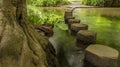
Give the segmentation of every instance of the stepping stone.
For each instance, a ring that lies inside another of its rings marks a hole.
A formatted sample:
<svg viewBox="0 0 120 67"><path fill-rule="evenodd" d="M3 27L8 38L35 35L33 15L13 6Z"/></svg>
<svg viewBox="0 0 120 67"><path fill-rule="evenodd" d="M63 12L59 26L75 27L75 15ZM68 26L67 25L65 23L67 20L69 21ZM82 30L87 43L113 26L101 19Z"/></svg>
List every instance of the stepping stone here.
<svg viewBox="0 0 120 67"><path fill-rule="evenodd" d="M70 29L71 25L71 24L76 23L80 23L80 20L74 19L68 19L68 25Z"/></svg>
<svg viewBox="0 0 120 67"><path fill-rule="evenodd" d="M107 46L98 44L96 44L88 46L85 50L86 50L85 59L85 60L91 64L92 66L93 67L117 67L117 62L119 54L119 52L117 50Z"/></svg>
<svg viewBox="0 0 120 67"><path fill-rule="evenodd" d="M71 28L70 26L71 29L71 33L76 34L78 34L76 33L80 30L88 30L88 25L79 23L75 23L71 24Z"/></svg>
<svg viewBox="0 0 120 67"><path fill-rule="evenodd" d="M65 16L72 16L72 11L68 10L70 11L65 11Z"/></svg>
<svg viewBox="0 0 120 67"><path fill-rule="evenodd" d="M74 17L72 15L72 11L67 9L67 11L65 11L64 18L65 19L65 23L69 22L68 21L68 19L73 19Z"/></svg>
<svg viewBox="0 0 120 67"><path fill-rule="evenodd" d="M77 43L79 43L83 45L87 45L96 43L96 37L97 33L93 31L89 30L80 30L77 34Z"/></svg>
<svg viewBox="0 0 120 67"><path fill-rule="evenodd" d="M76 8L68 7L67 7L66 11L69 12L74 12L72 11Z"/></svg>
<svg viewBox="0 0 120 67"><path fill-rule="evenodd" d="M67 16L72 16L72 12L70 11L66 11L64 15L64 18L69 17Z"/></svg>
<svg viewBox="0 0 120 67"><path fill-rule="evenodd" d="M50 37L54 34L53 30L54 26L53 24L49 24L45 23L47 24L35 25L34 24L34 28L39 32L42 32L40 31L44 32L45 36Z"/></svg>
<svg viewBox="0 0 120 67"><path fill-rule="evenodd" d="M75 17L71 16L67 16L63 19L65 19L65 23L68 24L68 20L71 19L75 19Z"/></svg>

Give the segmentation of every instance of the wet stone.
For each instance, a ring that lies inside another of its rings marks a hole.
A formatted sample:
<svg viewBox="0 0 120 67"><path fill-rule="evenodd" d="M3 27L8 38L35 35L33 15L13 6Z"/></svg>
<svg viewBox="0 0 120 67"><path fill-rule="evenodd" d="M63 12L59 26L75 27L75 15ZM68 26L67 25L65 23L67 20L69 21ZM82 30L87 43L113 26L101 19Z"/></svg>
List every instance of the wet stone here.
<svg viewBox="0 0 120 67"><path fill-rule="evenodd" d="M75 35L76 35L78 31L83 30L88 30L88 25L79 23L75 23L71 24L71 28L70 26L71 30L71 33Z"/></svg>
<svg viewBox="0 0 120 67"><path fill-rule="evenodd" d="M85 54L86 52L85 56L85 60L90 63L92 67L117 67L117 62L119 54L119 52L117 50L107 46L98 44L94 44L89 46L84 50L86 50ZM90 66L85 66L88 67Z"/></svg>
<svg viewBox="0 0 120 67"><path fill-rule="evenodd" d="M72 16L72 12L65 12L64 17L65 18L69 16Z"/></svg>
<svg viewBox="0 0 120 67"><path fill-rule="evenodd" d="M66 16L64 19L66 24L68 24L68 20L71 19L75 19L75 17L71 16Z"/></svg>
<svg viewBox="0 0 120 67"><path fill-rule="evenodd" d="M69 11L65 11L65 15L68 16L66 15L71 16L72 16L72 11L70 9Z"/></svg>
<svg viewBox="0 0 120 67"><path fill-rule="evenodd" d="M71 26L71 24L76 23L80 23L80 20L74 19L68 19L68 25L69 29Z"/></svg>
<svg viewBox="0 0 120 67"><path fill-rule="evenodd" d="M74 12L72 11L76 8L68 7L67 7L66 12Z"/></svg>
<svg viewBox="0 0 120 67"><path fill-rule="evenodd" d="M82 45L87 45L96 43L96 37L97 33L93 31L89 30L80 30L77 34L77 43L84 44Z"/></svg>
<svg viewBox="0 0 120 67"><path fill-rule="evenodd" d="M49 24L45 23L47 24L35 25L34 24L34 28L38 30L37 31L39 30L43 32L44 32L45 36L51 37L53 35L53 31L54 25L53 24Z"/></svg>

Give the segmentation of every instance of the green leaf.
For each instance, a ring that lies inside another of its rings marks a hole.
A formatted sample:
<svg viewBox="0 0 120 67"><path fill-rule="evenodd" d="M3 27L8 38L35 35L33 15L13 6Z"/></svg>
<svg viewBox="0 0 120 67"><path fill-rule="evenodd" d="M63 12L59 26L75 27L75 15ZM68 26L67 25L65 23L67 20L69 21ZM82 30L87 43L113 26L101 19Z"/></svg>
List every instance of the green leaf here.
<svg viewBox="0 0 120 67"><path fill-rule="evenodd" d="M68 26L67 25L63 23L59 23L58 25L57 23L58 28L60 28L62 30L68 30Z"/></svg>

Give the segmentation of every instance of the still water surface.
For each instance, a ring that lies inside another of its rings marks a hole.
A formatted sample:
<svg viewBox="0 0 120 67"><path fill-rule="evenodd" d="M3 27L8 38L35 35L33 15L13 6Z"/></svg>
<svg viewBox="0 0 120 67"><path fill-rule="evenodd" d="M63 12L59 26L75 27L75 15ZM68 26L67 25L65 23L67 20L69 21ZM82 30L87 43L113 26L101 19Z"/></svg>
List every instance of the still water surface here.
<svg viewBox="0 0 120 67"><path fill-rule="evenodd" d="M80 9L76 9L74 12L74 17L75 15L76 19L80 19L81 21L81 23L88 24L90 30L93 30L97 32L97 43L109 46L116 49L120 52L120 8L84 8ZM118 64L119 66L117 67L120 67L120 56L119 58Z"/></svg>
<svg viewBox="0 0 120 67"><path fill-rule="evenodd" d="M80 19L81 21L81 23L87 24L89 26L89 30L92 30L97 32L97 43L100 44L106 45L116 49L120 52L120 8L78 8L74 10L73 15L77 18L75 19ZM58 55L57 55L61 66L59 67L82 67L82 63L81 61L82 59L80 58L84 58L82 54L80 53L82 52L76 53L73 52L76 45L76 38L75 36L71 36L70 31L68 30L62 30L57 26L56 25L54 29L54 33L53 37L50 38L50 40L54 46L56 50ZM65 9L61 8L59 9L58 7L57 9L55 8L50 9L46 8L49 9L44 11L46 11L52 10L55 11L55 10L57 11L59 15L63 16ZM120 67L120 56L119 58L119 62L118 60L119 67ZM73 62L76 61L75 63ZM72 65L77 65L75 66ZM43 14L44 12L43 10ZM77 63L78 62L80 63Z"/></svg>

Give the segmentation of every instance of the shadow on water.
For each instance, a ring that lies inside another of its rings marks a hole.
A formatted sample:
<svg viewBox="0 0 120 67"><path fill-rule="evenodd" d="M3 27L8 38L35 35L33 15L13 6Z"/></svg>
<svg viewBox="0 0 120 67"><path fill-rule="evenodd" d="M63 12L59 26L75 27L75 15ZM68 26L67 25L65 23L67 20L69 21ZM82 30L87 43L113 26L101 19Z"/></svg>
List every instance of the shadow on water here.
<svg viewBox="0 0 120 67"><path fill-rule="evenodd" d="M72 37L70 33L68 30L62 30L57 27L55 27L54 32L55 30L54 35L51 39L50 37L50 40L54 46L57 51L57 55L60 65L60 67L82 67L83 63L84 54L82 50L76 47L76 39L73 35Z"/></svg>
<svg viewBox="0 0 120 67"><path fill-rule="evenodd" d="M69 45L73 43L70 43L71 41L70 39L74 39L74 38L70 38L70 35L69 34L67 34L70 31L60 30L59 28L56 27L54 28L54 36L52 38L50 38L50 41L52 42L53 45L53 44L57 52L57 57L58 57L58 60L60 64L60 67L70 67L68 61L65 55L66 53L65 53L65 49L72 47L72 45ZM66 47L68 47L66 48ZM70 43L70 44L69 43Z"/></svg>

